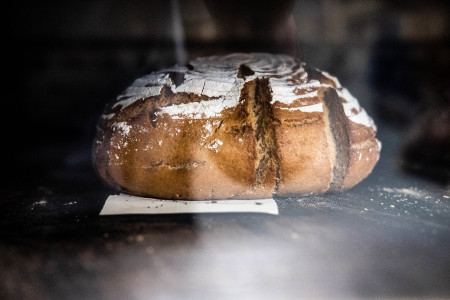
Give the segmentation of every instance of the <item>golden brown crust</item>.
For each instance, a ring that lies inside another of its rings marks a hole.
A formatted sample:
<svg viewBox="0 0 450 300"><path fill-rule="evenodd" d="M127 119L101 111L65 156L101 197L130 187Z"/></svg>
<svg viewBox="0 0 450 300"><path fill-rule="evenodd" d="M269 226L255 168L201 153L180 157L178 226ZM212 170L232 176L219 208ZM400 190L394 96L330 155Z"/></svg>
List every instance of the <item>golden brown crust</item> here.
<svg viewBox="0 0 450 300"><path fill-rule="evenodd" d="M342 185L342 189L349 189L358 183L370 174L379 158L380 152L380 145L375 138L375 131L372 129L365 126L348 121L350 142L349 157L349 165L347 175Z"/></svg>
<svg viewBox="0 0 450 300"><path fill-rule="evenodd" d="M371 120L337 80L324 72L309 69L289 57L264 54L234 54L224 57L207 57L193 62L194 69L163 70L139 79L116 100L108 105L99 123L93 151L95 169L104 181L118 190L128 193L165 199L245 199L295 195L350 188L368 175L379 158L380 147L375 138L376 129Z"/></svg>
<svg viewBox="0 0 450 300"><path fill-rule="evenodd" d="M328 190L332 177L332 166L329 155L329 146L326 134L327 128L324 114L319 112L308 113L300 111L281 110L275 106L274 111L275 118L279 121L276 131L278 154L280 158L280 183L278 189L278 194L282 196L311 193L320 193Z"/></svg>
<svg viewBox="0 0 450 300"><path fill-rule="evenodd" d="M108 174L123 191L140 195L149 195L160 198L200 199L219 198L230 198L236 194L245 192L251 187L254 180L254 134L250 126L246 125L242 115L242 104L233 109L229 109L223 113L223 119L195 120L174 120L166 115L158 116L152 120L144 112L128 121L125 129L113 129L109 142L108 159L102 161ZM221 146L221 151L216 150Z"/></svg>

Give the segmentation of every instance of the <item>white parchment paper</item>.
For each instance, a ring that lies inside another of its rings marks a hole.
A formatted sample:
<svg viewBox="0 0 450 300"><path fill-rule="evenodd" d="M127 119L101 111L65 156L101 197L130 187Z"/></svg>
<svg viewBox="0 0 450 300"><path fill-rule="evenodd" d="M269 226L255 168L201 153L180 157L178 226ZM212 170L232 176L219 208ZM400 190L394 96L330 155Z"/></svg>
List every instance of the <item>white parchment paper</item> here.
<svg viewBox="0 0 450 300"><path fill-rule="evenodd" d="M135 196L123 194L113 195L108 197L99 215L115 215L138 214L169 214L192 213L263 213L267 214L278 215L278 207L274 199L231 200L216 200L198 201L176 200L165 200Z"/></svg>

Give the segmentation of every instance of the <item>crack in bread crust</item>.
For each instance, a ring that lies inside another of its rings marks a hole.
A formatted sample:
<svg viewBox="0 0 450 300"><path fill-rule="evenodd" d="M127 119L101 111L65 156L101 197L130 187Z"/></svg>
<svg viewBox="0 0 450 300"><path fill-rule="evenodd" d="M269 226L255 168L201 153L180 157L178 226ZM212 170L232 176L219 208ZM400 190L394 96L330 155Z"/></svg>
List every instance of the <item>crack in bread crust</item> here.
<svg viewBox="0 0 450 300"><path fill-rule="evenodd" d="M329 88L323 92L323 100L328 110L329 128L334 140L335 150L335 161L333 169L333 178L330 185L330 190L341 190L345 179L349 171L350 151L349 129L344 110L337 93L335 89Z"/></svg>
<svg viewBox="0 0 450 300"><path fill-rule="evenodd" d="M241 94L247 97L247 107L250 121L255 132L256 145L255 177L255 181L253 185L253 189L266 189L276 193L278 188L279 180L279 162L275 130L275 121L273 116L272 97L269 80L266 78L257 78L246 83Z"/></svg>
<svg viewBox="0 0 450 300"><path fill-rule="evenodd" d="M164 164L162 160L157 163L146 166L141 167L144 168L155 168L164 167L174 169L184 169L195 168L203 166L206 164L206 161L188 161L180 163L174 164L176 163L165 163Z"/></svg>

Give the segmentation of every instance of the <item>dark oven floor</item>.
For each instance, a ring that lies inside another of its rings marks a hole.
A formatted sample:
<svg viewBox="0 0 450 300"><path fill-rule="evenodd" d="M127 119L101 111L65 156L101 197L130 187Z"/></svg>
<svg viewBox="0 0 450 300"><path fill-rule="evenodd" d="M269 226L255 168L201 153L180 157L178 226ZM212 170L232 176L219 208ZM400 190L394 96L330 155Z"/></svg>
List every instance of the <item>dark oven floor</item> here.
<svg viewBox="0 0 450 300"><path fill-rule="evenodd" d="M246 213L166 215L98 216L107 195L113 192L100 183L90 168L55 169L46 184L31 184L25 189L6 189L6 195L0 203L1 217L0 272L1 290L6 298L48 299L231 299L294 299L300 297L358 297L402 298L427 296L450 297L450 191L443 186L399 171L397 161L400 132L388 126L379 126L379 137L383 144L381 160L369 177L356 187L344 193L316 195L285 199L276 199L280 212L278 216Z"/></svg>

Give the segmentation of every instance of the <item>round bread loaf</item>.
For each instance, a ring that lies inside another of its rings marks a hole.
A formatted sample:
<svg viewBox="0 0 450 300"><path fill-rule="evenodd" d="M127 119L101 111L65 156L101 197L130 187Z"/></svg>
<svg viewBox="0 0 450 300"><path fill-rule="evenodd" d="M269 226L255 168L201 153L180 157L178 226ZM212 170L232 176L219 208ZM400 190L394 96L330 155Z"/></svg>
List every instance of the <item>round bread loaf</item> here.
<svg viewBox="0 0 450 300"><path fill-rule="evenodd" d="M381 145L375 137L377 127L355 98L332 76L325 72L310 68L290 56L261 53L235 54L197 58L189 64L159 71L139 78L114 101L108 104L99 122L93 152L94 164L100 177L108 184L120 191L132 194L167 199L201 200L208 199L246 199L296 195L348 189L367 177L379 158Z"/></svg>

